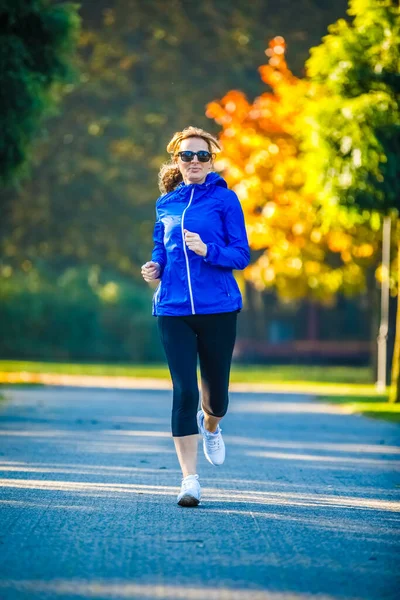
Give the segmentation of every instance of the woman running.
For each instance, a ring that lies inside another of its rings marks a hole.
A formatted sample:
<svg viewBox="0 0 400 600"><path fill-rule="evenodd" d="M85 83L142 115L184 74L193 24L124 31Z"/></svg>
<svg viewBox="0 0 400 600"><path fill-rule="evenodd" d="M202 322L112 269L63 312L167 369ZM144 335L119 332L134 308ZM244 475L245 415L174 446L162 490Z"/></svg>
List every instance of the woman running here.
<svg viewBox="0 0 400 600"><path fill-rule="evenodd" d="M242 309L242 297L231 270L244 269L249 263L250 255L242 208L236 194L227 188L225 180L212 170L215 153L221 149L217 140L210 134L199 128L189 127L174 135L166 149L172 156L172 161L162 166L159 175L161 195L156 202L156 221L154 229L152 260L143 265L142 274L145 281L161 280L153 296L153 315L158 317L158 328L167 359L173 385L172 434L183 477L177 504L183 506L196 506L200 503L201 492L197 469L198 432L203 436L203 448L206 459L213 465L222 465L225 459L225 447L219 423L227 411L230 369L236 334L237 313ZM197 376L197 358L200 362L201 384L201 409L198 411L199 395Z"/></svg>

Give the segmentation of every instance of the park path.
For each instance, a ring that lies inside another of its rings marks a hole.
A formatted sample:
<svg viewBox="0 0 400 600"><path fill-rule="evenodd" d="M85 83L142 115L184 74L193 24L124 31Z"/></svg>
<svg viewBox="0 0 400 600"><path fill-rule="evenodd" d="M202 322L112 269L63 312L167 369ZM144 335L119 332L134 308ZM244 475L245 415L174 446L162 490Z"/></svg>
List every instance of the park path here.
<svg viewBox="0 0 400 600"><path fill-rule="evenodd" d="M232 393L230 409L223 426L228 458L221 469L208 464L200 451L199 471L203 488L203 503L194 510L176 506L180 475L169 432L170 392L163 390L109 390L47 387L43 388L2 388L7 399L0 402L0 600L155 599L219 600L398 599L400 584L399 552L400 428L393 424L348 414L304 395Z"/></svg>

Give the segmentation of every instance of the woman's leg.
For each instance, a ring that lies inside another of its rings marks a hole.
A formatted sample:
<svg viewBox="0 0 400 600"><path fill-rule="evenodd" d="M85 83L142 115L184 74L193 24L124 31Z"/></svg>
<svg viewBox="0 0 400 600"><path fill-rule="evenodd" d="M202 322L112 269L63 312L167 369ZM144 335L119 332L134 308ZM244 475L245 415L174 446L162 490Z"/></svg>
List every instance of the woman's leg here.
<svg viewBox="0 0 400 600"><path fill-rule="evenodd" d="M202 321L199 325L198 332L198 349L200 361L202 394L202 406L204 414L204 427L211 432L215 432L220 421L227 411L229 400L228 392L231 363L236 336L237 312L209 315L202 315Z"/></svg>
<svg viewBox="0 0 400 600"><path fill-rule="evenodd" d="M189 475L193 475L197 473L197 455L199 434L179 437L173 437L175 447L183 478L187 477Z"/></svg>
<svg viewBox="0 0 400 600"><path fill-rule="evenodd" d="M196 474L197 458L197 449L199 437L196 416L199 400L199 393L197 381L197 336L184 317L177 317L159 316L158 321L160 335L167 359L173 385L173 401L171 421L171 428L178 459L182 470L183 477L189 475Z"/></svg>

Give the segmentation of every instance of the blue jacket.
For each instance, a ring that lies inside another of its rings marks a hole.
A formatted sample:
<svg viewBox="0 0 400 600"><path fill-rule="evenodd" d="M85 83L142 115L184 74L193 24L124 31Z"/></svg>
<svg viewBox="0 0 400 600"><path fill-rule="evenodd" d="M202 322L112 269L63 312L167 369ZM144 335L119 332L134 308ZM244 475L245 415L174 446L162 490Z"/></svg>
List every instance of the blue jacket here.
<svg viewBox="0 0 400 600"><path fill-rule="evenodd" d="M153 315L181 316L193 314L208 314L234 311L242 309L242 296L231 270L242 270L249 264L250 254L242 209L236 194L227 188L225 180L215 172L210 172L203 184L181 184L173 191L161 196L156 203L156 221L154 229L152 260L159 263L161 268L161 281L153 296ZM185 245L183 234L184 229L197 233L208 248L206 257L199 256Z"/></svg>

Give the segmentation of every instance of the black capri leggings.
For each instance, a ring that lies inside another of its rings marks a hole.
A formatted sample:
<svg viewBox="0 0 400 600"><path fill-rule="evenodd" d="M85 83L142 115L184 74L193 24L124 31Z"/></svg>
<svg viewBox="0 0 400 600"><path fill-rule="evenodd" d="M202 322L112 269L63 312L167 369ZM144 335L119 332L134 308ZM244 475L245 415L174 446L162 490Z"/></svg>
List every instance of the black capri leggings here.
<svg viewBox="0 0 400 600"><path fill-rule="evenodd" d="M221 418L226 414L229 400L228 391L231 362L236 335L237 311L225 313L211 314L200 314L185 316L158 316L158 325L160 336L166 355L173 385L173 401L171 423L172 435L176 437L198 434L196 417L199 401L199 392L197 378L197 356L199 356L200 366L203 410L210 415Z"/></svg>

